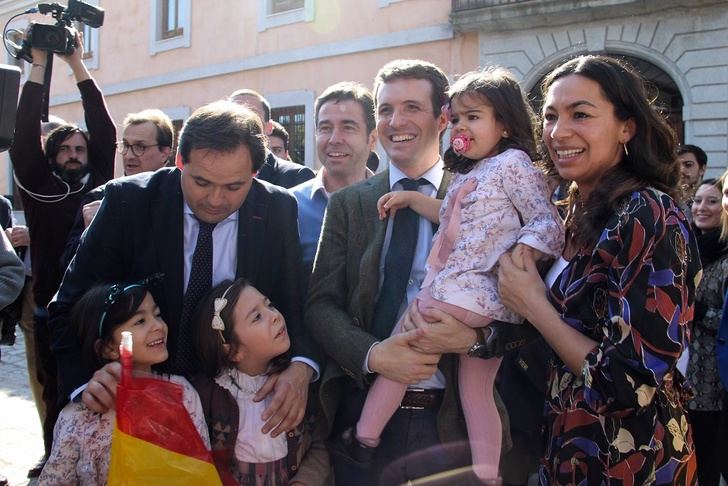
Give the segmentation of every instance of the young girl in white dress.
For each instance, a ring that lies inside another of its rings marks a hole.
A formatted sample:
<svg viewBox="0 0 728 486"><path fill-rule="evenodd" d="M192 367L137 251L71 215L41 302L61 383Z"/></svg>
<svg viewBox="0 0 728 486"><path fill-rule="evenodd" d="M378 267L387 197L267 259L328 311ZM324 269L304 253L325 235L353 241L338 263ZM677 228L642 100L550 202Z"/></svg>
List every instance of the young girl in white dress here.
<svg viewBox="0 0 728 486"><path fill-rule="evenodd" d="M230 485L270 486L303 484L309 486L324 484L329 472L328 454L322 440L312 441L315 431L313 414L308 413L301 424L293 430L275 437L261 432L266 422L261 418L269 404L268 400L255 401L254 398L271 374L284 370L290 363L288 352L291 345L284 318L268 299L243 278L233 282L227 281L214 288L200 303L193 317L193 336L202 374L191 379L199 394L208 423L214 461L223 484Z"/></svg>

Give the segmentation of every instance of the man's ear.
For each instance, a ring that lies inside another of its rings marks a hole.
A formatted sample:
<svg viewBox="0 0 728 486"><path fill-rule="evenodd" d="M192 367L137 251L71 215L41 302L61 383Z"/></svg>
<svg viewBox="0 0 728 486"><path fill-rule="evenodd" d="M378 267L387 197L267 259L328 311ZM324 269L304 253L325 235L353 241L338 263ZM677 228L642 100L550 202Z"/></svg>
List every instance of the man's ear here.
<svg viewBox="0 0 728 486"><path fill-rule="evenodd" d="M447 127L449 122L448 116L444 110L441 110L441 113L437 116L438 130L438 135L442 135L442 134Z"/></svg>
<svg viewBox="0 0 728 486"><path fill-rule="evenodd" d="M376 146L377 140L377 133L376 128L369 133L368 138L368 147L370 151L374 151Z"/></svg>
<svg viewBox="0 0 728 486"><path fill-rule="evenodd" d="M175 159L175 164L178 169L183 170L183 167L184 165L182 161L182 157L178 150Z"/></svg>
<svg viewBox="0 0 728 486"><path fill-rule="evenodd" d="M273 125L272 120L268 120L267 122L264 122L264 127L263 125L264 132L266 136L270 136L273 130Z"/></svg>

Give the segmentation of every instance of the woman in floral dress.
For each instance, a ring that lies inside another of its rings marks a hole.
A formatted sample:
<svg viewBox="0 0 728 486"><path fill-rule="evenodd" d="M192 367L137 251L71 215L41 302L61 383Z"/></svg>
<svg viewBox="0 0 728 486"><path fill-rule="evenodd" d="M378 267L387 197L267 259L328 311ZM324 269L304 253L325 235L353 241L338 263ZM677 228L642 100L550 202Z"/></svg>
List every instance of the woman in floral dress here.
<svg viewBox="0 0 728 486"><path fill-rule="evenodd" d="M678 171L673 133L649 102L640 78L621 62L607 57L583 56L565 63L546 76L543 85L543 141L548 151L544 161L554 174L573 182L567 201L567 244L564 254L547 275L548 292L537 271L530 251L523 247L501 258L499 277L501 297L507 305L525 316L539 331L553 350L546 406L548 442L539 475L541 484L635 485L646 484L694 484L696 464L691 432L684 407L685 387L680 374L675 372L676 362L688 342L688 326L693 317L695 289L700 277L700 261L695 239L687 219L671 196L678 183Z"/></svg>

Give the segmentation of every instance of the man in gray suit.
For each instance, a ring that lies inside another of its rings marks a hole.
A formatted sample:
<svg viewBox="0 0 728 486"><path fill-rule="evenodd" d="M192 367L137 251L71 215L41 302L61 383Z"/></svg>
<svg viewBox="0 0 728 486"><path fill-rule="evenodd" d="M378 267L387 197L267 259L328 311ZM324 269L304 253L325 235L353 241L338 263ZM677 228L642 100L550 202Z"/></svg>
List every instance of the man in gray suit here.
<svg viewBox="0 0 728 486"><path fill-rule="evenodd" d="M414 181L410 189L432 196L442 197L448 181L440 154L440 137L449 122L440 108L446 103L447 78L439 68L425 61L398 60L385 65L376 76L374 88L376 103L378 137L389 158L389 169L362 182L336 192L330 198L312 274L304 322L330 359L323 375L320 391L322 412L333 438L332 459L338 484L402 483L467 464L470 458L467 450L458 456L445 453L446 443L464 443L466 430L457 395L456 377L451 353L468 353L479 341L476 331L442 313L435 314L437 323L389 338L392 328L414 298L425 275L425 261L429 252L434 229L430 222L416 215L417 236L411 260L398 294L392 295L390 263L386 254L400 251L395 219L379 220L375 203L385 192L401 190ZM399 409L387 425L375 454L355 440L351 428L358 420L367 390L376 374L411 385ZM395 312L381 327L382 300L394 296Z"/></svg>

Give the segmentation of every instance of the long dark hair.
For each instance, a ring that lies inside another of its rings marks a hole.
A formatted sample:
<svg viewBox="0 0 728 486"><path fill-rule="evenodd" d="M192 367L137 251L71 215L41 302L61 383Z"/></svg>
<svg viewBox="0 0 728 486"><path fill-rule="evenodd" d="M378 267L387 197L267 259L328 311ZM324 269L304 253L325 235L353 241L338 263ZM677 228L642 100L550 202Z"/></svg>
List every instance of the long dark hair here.
<svg viewBox="0 0 728 486"><path fill-rule="evenodd" d="M626 146L629 155L623 155L621 162L607 172L586 201L580 201L578 190L572 183L566 203L569 209L566 225L578 245L593 244L611 215L618 211L626 196L647 187L653 187L675 198L679 177L679 166L676 156L676 137L665 118L654 107L654 96L650 96L644 80L625 62L611 57L590 55L577 57L562 64L546 76L541 87L544 100L552 85L558 80L572 74L579 75L598 83L606 99L613 105L615 117L621 121L635 120L635 134ZM542 146L543 164L549 175L559 175L546 149Z"/></svg>
<svg viewBox="0 0 728 486"><path fill-rule="evenodd" d="M192 323L196 346L195 351L199 361L200 368L204 374L211 378L215 377L222 371L228 368L234 368L237 364L231 360L240 343L233 331L234 327L233 312L243 290L252 285L246 280L241 278L233 282L228 280L221 283L210 291L199 303L193 316ZM221 298L224 293L227 304L219 314L224 324L224 330L219 331L212 328L212 322L214 314L214 303L216 298ZM271 374L279 372L287 368L290 362L289 353L285 353L273 359L267 373ZM220 334L221 333L230 348L226 353Z"/></svg>
<svg viewBox="0 0 728 486"><path fill-rule="evenodd" d="M531 160L537 160L537 148L535 130L536 118L518 83L511 73L503 68L491 67L483 70L470 72L462 76L448 90L450 105L455 97L468 97L479 98L493 107L496 120L503 125L509 137L502 137L498 143L497 152L501 153L509 148L517 148L527 153ZM479 162L457 154L450 146L443 156L445 168L454 172L467 173Z"/></svg>
<svg viewBox="0 0 728 486"><path fill-rule="evenodd" d="M88 370L92 372L98 370L111 360L102 356L103 351L113 340L113 334L116 329L130 319L136 312L149 291L145 285L134 285L127 289L125 284L100 284L89 289L74 306L71 312L71 329L81 347L83 361ZM124 291L114 291L115 287Z"/></svg>

